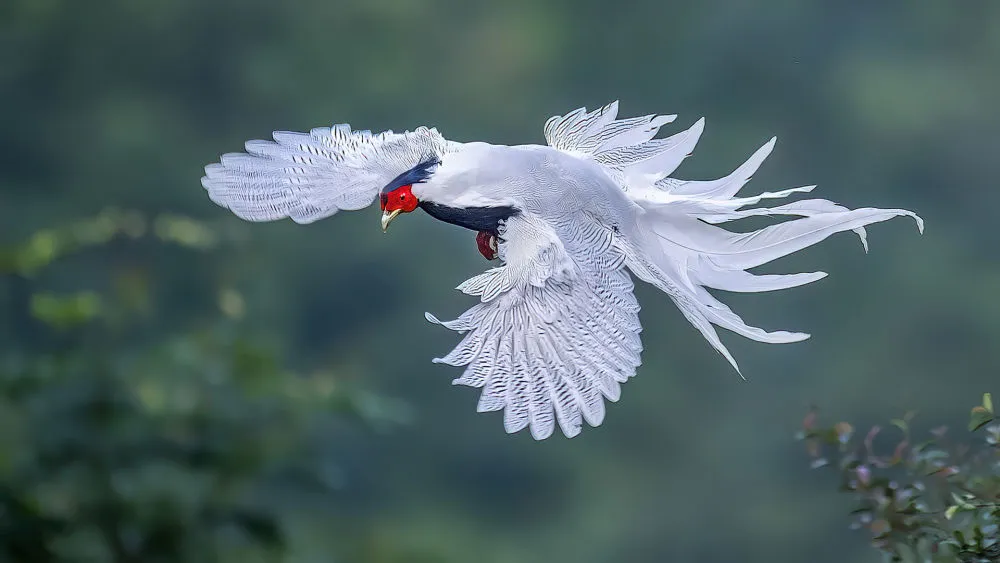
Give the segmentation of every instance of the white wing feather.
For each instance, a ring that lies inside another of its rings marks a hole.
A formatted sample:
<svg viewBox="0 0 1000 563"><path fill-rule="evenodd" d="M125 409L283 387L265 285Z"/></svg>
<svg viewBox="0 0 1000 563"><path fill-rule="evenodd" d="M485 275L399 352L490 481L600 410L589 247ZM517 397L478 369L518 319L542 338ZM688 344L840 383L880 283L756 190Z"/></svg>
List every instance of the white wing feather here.
<svg viewBox="0 0 1000 563"><path fill-rule="evenodd" d="M427 319L466 335L456 348L438 362L467 368L454 383L483 389L478 408L480 412L504 409L504 428L511 433L529 427L534 438L543 439L552 434L556 422L568 438L579 434L584 420L593 427L602 423L605 413L604 398L616 402L620 395L620 384L635 374L642 349L638 316L639 306L632 293L633 283L624 268L624 256L614 243L612 231L582 217L573 225L552 225L523 213L508 219L502 231L499 252L503 265L471 278L457 288L463 292L480 297L480 302L453 321L440 321L428 312Z"/></svg>
<svg viewBox="0 0 1000 563"><path fill-rule="evenodd" d="M451 145L434 129L419 127L415 131L397 134L389 131L373 135L370 131L352 131L347 124L327 128L317 128L307 133L273 132L274 141L251 140L245 144L246 152L224 154L218 163L206 167L202 183L214 202L248 221L270 221L289 217L299 223L309 223L332 215L340 210L356 210L369 206L385 184L431 155L440 155Z"/></svg>

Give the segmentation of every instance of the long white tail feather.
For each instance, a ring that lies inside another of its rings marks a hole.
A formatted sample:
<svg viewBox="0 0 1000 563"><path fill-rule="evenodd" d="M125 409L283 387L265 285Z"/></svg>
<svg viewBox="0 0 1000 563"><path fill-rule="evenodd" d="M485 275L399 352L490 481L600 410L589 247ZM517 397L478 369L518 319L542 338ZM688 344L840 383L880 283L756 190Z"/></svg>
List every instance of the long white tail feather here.
<svg viewBox="0 0 1000 563"><path fill-rule="evenodd" d="M656 186L675 195L685 195L706 198L723 199L733 197L749 181L773 150L777 137L773 137L749 157L747 161L725 177L708 181L688 181L667 177L657 182Z"/></svg>
<svg viewBox="0 0 1000 563"><path fill-rule="evenodd" d="M764 275L757 275L741 270L727 270L721 269L710 259L705 259L700 266L693 268L690 274L693 281L697 284L716 289L733 292L746 293L766 292L796 287L814 282L827 276L827 272L819 272L792 274Z"/></svg>
<svg viewBox="0 0 1000 563"><path fill-rule="evenodd" d="M705 120L701 117L689 129L664 139L654 139L643 144L646 150L638 152L625 167L626 179L629 183L646 182L654 183L674 172L687 157L691 155L704 130ZM642 158L641 155L650 153L650 157ZM598 155L598 161L602 160L603 153Z"/></svg>
<svg viewBox="0 0 1000 563"><path fill-rule="evenodd" d="M907 210L862 208L852 211L819 213L799 219L784 222L746 233L734 233L693 219L684 222L683 228L674 222L657 222L652 225L653 231L664 240L688 251L711 256L717 265L726 269L747 269L762 265L817 243L838 232L851 230L898 216L909 216L920 219Z"/></svg>

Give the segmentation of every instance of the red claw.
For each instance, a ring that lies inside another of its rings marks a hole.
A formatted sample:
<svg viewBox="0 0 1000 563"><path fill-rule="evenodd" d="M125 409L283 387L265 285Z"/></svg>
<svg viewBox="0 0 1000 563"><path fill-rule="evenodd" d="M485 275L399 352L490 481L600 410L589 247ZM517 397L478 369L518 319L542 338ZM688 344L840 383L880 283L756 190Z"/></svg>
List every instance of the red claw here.
<svg viewBox="0 0 1000 563"><path fill-rule="evenodd" d="M477 235L477 244L479 252L488 260L494 260L498 257L497 246L497 239L495 235L486 231L480 231Z"/></svg>

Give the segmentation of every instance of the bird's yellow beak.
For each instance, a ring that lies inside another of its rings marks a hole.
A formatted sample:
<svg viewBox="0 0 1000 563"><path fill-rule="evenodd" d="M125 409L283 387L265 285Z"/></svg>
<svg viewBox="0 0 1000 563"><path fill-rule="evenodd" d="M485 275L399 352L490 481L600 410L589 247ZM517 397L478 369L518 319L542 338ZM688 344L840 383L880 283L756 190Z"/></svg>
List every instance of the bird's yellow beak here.
<svg viewBox="0 0 1000 563"><path fill-rule="evenodd" d="M394 218L401 213L401 209L397 209L390 212L383 212L381 220L381 224L383 232L386 232L389 225Z"/></svg>

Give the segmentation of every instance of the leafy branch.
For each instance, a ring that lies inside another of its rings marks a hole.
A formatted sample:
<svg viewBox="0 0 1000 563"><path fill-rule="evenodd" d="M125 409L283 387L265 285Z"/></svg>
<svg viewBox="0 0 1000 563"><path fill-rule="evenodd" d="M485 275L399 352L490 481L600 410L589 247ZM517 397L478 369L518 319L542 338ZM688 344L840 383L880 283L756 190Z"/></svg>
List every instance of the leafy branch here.
<svg viewBox="0 0 1000 563"><path fill-rule="evenodd" d="M874 426L861 438L850 423L842 422L827 427L819 424L818 411L810 410L796 438L804 443L814 469L832 468L839 477L841 491L851 495L855 502L850 528L867 531L873 545L888 561L994 563L1000 561L1000 429L990 393L985 393L980 404L971 409L968 429L977 440L970 444L949 441L947 427L932 429L929 437L916 442L912 430L913 412L891 422L898 436L889 449L875 443L884 434L880 426Z"/></svg>

